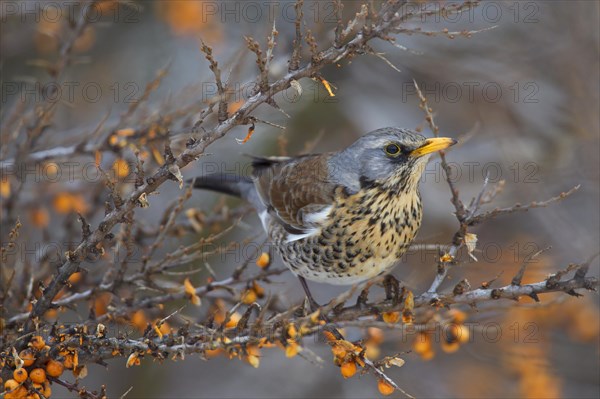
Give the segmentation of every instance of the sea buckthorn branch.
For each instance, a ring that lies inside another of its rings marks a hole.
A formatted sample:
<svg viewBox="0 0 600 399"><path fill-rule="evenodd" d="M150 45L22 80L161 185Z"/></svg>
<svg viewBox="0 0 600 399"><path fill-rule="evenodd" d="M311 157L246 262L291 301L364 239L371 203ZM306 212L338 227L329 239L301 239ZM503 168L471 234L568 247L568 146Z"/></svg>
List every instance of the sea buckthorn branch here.
<svg viewBox="0 0 600 399"><path fill-rule="evenodd" d="M221 138L235 126L246 123L251 113L260 105L271 101L274 95L290 87L292 83L306 77L316 76L319 70L325 66L356 55L360 54L370 40L387 35L399 21L393 18L405 2L399 1L390 1L377 13L373 15L372 24L364 26L355 36L340 48L332 47L320 52L306 65L288 73L283 77L270 84L268 90L262 90L247 100L237 111L205 133L200 139L191 143L185 151L161 167L140 186L136 188L120 206L109 212L95 230L72 251L67 252L65 260L41 297L35 303L25 326L25 334L35 330L41 316L52 307L52 300L64 286L70 276L79 270L80 265L89 253L95 251L97 246L106 240L114 226L120 223L126 215L132 212L143 203L140 200L157 190L166 181L175 179L172 171L181 169L201 156L210 144Z"/></svg>
<svg viewBox="0 0 600 399"><path fill-rule="evenodd" d="M143 299L129 306L120 307L112 312L110 312L97 318L94 322L102 322L125 316L137 310L152 308L158 305L178 300L184 299L187 295L182 291L158 296L154 296ZM195 289L195 294L202 297L211 292L216 291L222 288L229 288L237 284L244 284L254 281L261 281L268 277L279 275L287 271L285 268L269 268L269 269L243 277L236 278L232 277L206 284ZM87 300L95 294L102 292L110 292L114 289L112 284L106 284L61 298L53 302L53 306L57 308L66 307ZM7 327L11 327L16 323L22 322L29 317L29 312L15 315L7 320ZM127 283L136 280L136 276L142 277L141 274L126 278Z"/></svg>
<svg viewBox="0 0 600 399"><path fill-rule="evenodd" d="M369 289L383 280L377 279L357 286L341 294L317 312L326 315L328 322L323 324L318 314L296 317L296 308L286 313L286 318L279 315L264 322L259 317L250 325L240 319L236 327L226 329L202 326L197 332L185 328L164 336L155 335L156 327L148 327L142 338L108 337L102 324L93 324L66 328L64 333L60 328L51 334L54 342L49 341L51 352L64 354L68 348L76 350L80 361L98 361L121 356L129 356L128 363L138 361L145 356L161 360L171 357L175 359L182 358L187 354L198 353L202 354L219 349L242 356L248 345L262 345L279 341L279 337L288 333L291 325L303 337L319 334L328 329L349 326L401 328L410 328L404 323L383 323L379 321L391 312L405 310L407 303L400 298L391 298L370 304L367 300ZM537 300L537 294L560 291L577 296L576 289L596 289L598 282L596 278L585 277L593 258L580 265L571 265L566 269L549 276L544 282L522 285L515 281L509 286L494 289L487 287L465 292L454 290L450 293L442 294L437 303L473 305L477 302L503 298L517 299L521 296L529 296ZM363 349L353 355L357 362L375 374L387 384L382 389L388 385L395 389L401 389L388 378L377 363L370 360L362 353L365 348L358 343L354 347ZM430 310L432 303L426 295L414 298L414 309ZM361 292L356 304L343 308L339 308L357 292ZM429 322L425 320L414 325L414 331L427 331ZM195 290L198 295L208 292L204 286ZM574 271L574 277L563 281L563 276ZM96 334L85 333L95 327ZM33 343L34 348L40 348L43 344ZM446 325L452 324L451 320L441 321ZM172 300L163 298L163 303ZM345 341L340 335L337 340ZM42 365L46 360L41 357Z"/></svg>
<svg viewBox="0 0 600 399"><path fill-rule="evenodd" d="M1 132L3 141L16 142L22 127L26 126L22 134L27 138L15 146L16 154L15 159L26 159L27 155L43 135L55 114L58 102L46 100L41 106L21 118L17 117L23 110L18 106L13 107L14 117L5 118L10 123L2 127ZM85 3L80 16L72 29L68 38L59 49L59 56L56 63L47 63L43 65L47 73L53 78L58 81L63 75L67 66L72 62L71 54L76 40L82 35L90 20L90 16L99 0L90 0ZM24 182L19 181L16 188L4 205L8 212L5 222L13 225L17 218L12 215L24 186ZM0 153L3 159L9 145L3 145Z"/></svg>
<svg viewBox="0 0 600 399"><path fill-rule="evenodd" d="M123 336L109 337L101 322L91 326L59 327L52 333L48 343L33 344L37 351L45 344L48 355L41 356L32 367L41 366L58 353L62 354L60 360L76 353L79 363L96 362L116 357L127 357L128 366L137 364L146 357L161 361L169 359L184 359L187 354L199 354L206 357L210 351L223 350L231 356L246 358L250 346L267 347L277 344L286 348L291 345L289 335L295 336L293 342L300 343L303 338L344 327L375 327L389 329L400 329L412 334L420 332L424 334L438 324L451 328L459 328L454 315L450 313L435 322L425 320L414 325L379 321L386 313L405 310L406 302L396 303L390 300L368 303L365 294L361 306L353 305L346 308L338 308L359 291L364 292L374 285L373 281L354 287L335 298L322 310L328 321L324 323L317 314L295 317L293 312L288 314L286 318L273 318L264 322L258 318L248 325L240 320L237 326L225 329L207 326L196 328L183 328L165 335L157 335L156 328L149 325L142 338L134 339ZM446 306L459 304L472 305L479 302L504 298L513 300L525 295L537 299L538 294L563 291L571 295L579 295L575 290L579 289L596 290L599 281L593 277L585 277L591 260L581 264L573 265L550 276L542 282L523 285L513 284L498 288L480 288L461 293L453 292L440 295L440 301ZM333 345L351 346L353 352L347 355L364 368L395 389L402 390L383 372L385 359L376 362L368 358L364 352L368 347L364 342L349 343L339 334L334 339L328 338ZM431 302L427 296L417 296L414 300L414 309L431 310ZM390 358L401 365L403 361L396 355ZM565 280L563 276L574 271L573 277ZM348 372L349 368L345 367L341 373Z"/></svg>
<svg viewBox="0 0 600 399"><path fill-rule="evenodd" d="M521 284L525 263L510 285L492 289L490 281L473 290L465 279L449 291L437 292L465 241L467 228L501 215L548 205L572 194L578 187L546 201L480 212L480 207L490 202L502 188L498 185L490 188L486 183L478 196L466 207L451 179L445 154L440 154L460 226L450 246L443 247L436 277L428 292L416 295L391 280L376 279L350 289L311 314L303 304L292 306L273 297L260 301L256 294L261 288L256 282L270 283L270 278L288 270L269 268L253 274L248 272L248 259L229 277L194 287L189 283L172 293L154 285L151 277L185 275L186 271L173 271L176 267L207 254L196 244L176 249L159 259L156 249L163 245L166 235L200 231L211 224L232 221L249 213L247 207L216 215L186 214L188 220L180 224L175 218L182 212L189 190L165 210L159 227L153 230L134 220L134 213L137 207L152 205L152 193L169 180L181 183L181 169L206 154L207 148L237 126L264 122L252 115L258 106L266 104L279 109L273 96L290 88L298 90L300 78L318 79L331 90L329 84L320 74L323 67L373 52L370 43L377 38L399 46L393 33L437 34L408 29L401 25L413 18L431 13L460 12L475 6L476 2L445 4L434 11L414 12L402 9L405 1L389 0L378 10L366 3L344 27L340 14L342 3L336 1L337 21L333 46L321 51L314 35L302 25L302 0L296 3L296 32L288 72L282 77L269 83L269 69L278 34L273 25L263 50L257 40L248 37L248 48L257 58L257 92L231 114L227 109L227 96L231 94L209 46L201 45L218 87L218 94L208 106L194 104L164 112L162 116L153 115L133 128L123 129L123 124L130 122L139 105L132 106L118 124L104 129L105 119L99 123L91 137L103 136L106 140L16 155L14 160L2 161L2 167L19 158L34 163L72 155L95 155L105 152L120 154L122 150L110 138L127 137L165 146L163 154L154 154L160 166L153 174L137 166L133 191L122 197L114 182L106 181L114 198L96 229L87 223L91 215L80 216L83 238L78 246L66 254L53 278L31 310L21 309L6 320L2 328L18 340L3 342L0 359L3 363L2 378L6 380L22 360L32 361L27 370L48 368L52 360L63 362L79 374L85 361L103 363L106 359L126 357L128 366L138 364L144 356L159 360L183 358L187 354L200 354L208 358L215 350L239 357L256 367L260 361L256 351L262 347L279 346L290 357L301 351L302 339L319 334L326 336L344 377L352 376L359 365L361 372L375 374L379 381L380 392L387 394L400 389L383 371L391 365L400 366L404 362L396 355L376 361L367 356L368 345L363 341L350 343L337 331L339 327L415 328L426 332L433 320L448 324L456 319L442 308L459 305L471 306L504 298L514 300L526 295L537 300L540 294L555 292L579 295L578 290L596 290L599 283L596 278L587 276L590 262L572 266L537 283ZM132 271L127 258L118 265L120 276L73 293L68 280L80 270L89 256L97 256L101 249L125 245L130 235L141 245L149 238L144 265L140 271ZM107 311L75 326L51 325L42 318L50 310L86 304L101 294L138 287L147 290L142 298L116 298ZM132 322L134 312L146 311L163 316L173 302L184 300L200 305L200 298L211 306L208 313L193 320L177 311L159 320L144 320L141 337L135 338L122 334L110 335L103 323L112 326ZM436 136L439 130L425 98L417 87L427 121ZM167 73L166 67L147 86L142 98L145 102ZM79 386L50 375L49 380L82 394ZM370 300L377 285L383 283L386 293L385 299ZM191 118L196 122L182 125L192 127L171 131L174 121ZM161 328L167 320L176 320L180 329L162 333ZM170 148L174 140L182 137L188 140L182 152ZM303 43L310 49L310 61L303 65L301 56ZM42 346L35 334L48 334L51 339ZM447 37L475 33L440 31ZM111 231L118 225L122 227L117 240ZM10 356L13 348L20 349L21 357ZM240 286L254 292L255 296L245 295ZM90 398L104 395L83 390ZM356 293L359 297L354 304L347 304ZM156 130L161 132L151 139L148 132ZM222 236L227 229L204 240ZM574 271L575 275L567 280L562 277ZM215 116L217 121L209 123L210 116Z"/></svg>
<svg viewBox="0 0 600 399"><path fill-rule="evenodd" d="M79 387L79 383L70 383L66 381L59 378L53 377L49 377L48 379L53 382L64 387L71 392L76 393L80 398L85 399L100 399L107 398L106 391L106 386L102 385L99 392L87 390L85 387Z"/></svg>
<svg viewBox="0 0 600 399"><path fill-rule="evenodd" d="M452 305L462 305L473 306L481 302L487 302L502 299L518 300L522 297L529 297L538 301L538 295L559 292L563 292L573 296L580 296L576 290L596 291L598 287L598 278L587 275L590 263L595 258L591 258L582 264L571 264L565 270L549 275L545 280L524 285L512 283L508 285L496 288L490 287L488 282L481 283L481 287L462 291L457 289L437 294L436 298L427 292L414 296L414 311L421 309L426 313L432 306L441 307L448 307ZM388 299L343 306L356 292L360 292L369 287L381 282L372 281L367 284L356 286L333 299L329 303L318 310L332 325L354 325L355 321L364 319L363 327L391 325L407 326L405 323L382 323L378 321L384 313L393 312L401 312L406 309L406 305L402 297L398 300ZM269 320L265 327L270 328L284 320L293 320L301 325L309 323L314 314L301 317L293 317L298 309L294 308L285 313L281 313ZM565 273L575 272L571 278L564 280ZM315 326L315 331L320 327Z"/></svg>
<svg viewBox="0 0 600 399"><path fill-rule="evenodd" d="M459 193L451 176L451 169L446 159L445 151L439 151L441 165L445 175L447 183L451 193L451 202L455 209L455 216L459 223L459 228L454 235L452 243L447 251L439 254L438 271L426 294L432 298L436 298L438 289L447 276L449 267L455 262L459 250L466 244L468 228L498 216L519 212L524 212L534 208L545 207L562 200L568 197L580 188L579 184L569 190L547 200L543 201L534 201L524 206L518 203L508 208L496 208L490 211L478 213L481 206L492 201L502 189L504 182L488 190L488 178L485 179L482 188L477 197L472 200L467 208L460 198ZM425 112L425 119L431 131L435 137L439 137L439 129L434 119L433 110L429 105L427 99L422 92L416 81L413 81L420 100L419 107Z"/></svg>
<svg viewBox="0 0 600 399"><path fill-rule="evenodd" d="M502 298L507 299L517 300L521 297L527 296L539 302L538 295L553 292L563 292L573 296L582 296L575 290L582 289L596 291L598 284L598 278L591 276L575 276L569 280L561 281L556 281L556 275L551 275L544 281L522 285L511 284L503 287L495 288L480 288L462 293L457 295L451 294L440 295L439 300L445 305L461 303L471 305L481 302L500 299Z"/></svg>
<svg viewBox="0 0 600 399"><path fill-rule="evenodd" d="M552 204L562 201L580 189L580 185L577 185L567 191L562 193L547 200L541 201L533 201L526 205L516 204L510 207L502 208L496 208L492 210L469 217L466 221L468 226L474 226L490 219L500 216L518 212L525 212L531 209L546 207Z"/></svg>

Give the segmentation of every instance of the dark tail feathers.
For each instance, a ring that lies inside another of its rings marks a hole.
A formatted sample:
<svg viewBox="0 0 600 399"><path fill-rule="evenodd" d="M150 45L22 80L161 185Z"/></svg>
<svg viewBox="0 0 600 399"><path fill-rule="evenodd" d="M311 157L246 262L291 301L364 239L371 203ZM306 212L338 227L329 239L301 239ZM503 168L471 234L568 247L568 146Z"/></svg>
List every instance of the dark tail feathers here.
<svg viewBox="0 0 600 399"><path fill-rule="evenodd" d="M189 181L194 181L193 187L197 189L206 189L222 193L244 198L248 187L253 185L252 181L249 177L238 176L230 174L210 174L212 175L199 176Z"/></svg>

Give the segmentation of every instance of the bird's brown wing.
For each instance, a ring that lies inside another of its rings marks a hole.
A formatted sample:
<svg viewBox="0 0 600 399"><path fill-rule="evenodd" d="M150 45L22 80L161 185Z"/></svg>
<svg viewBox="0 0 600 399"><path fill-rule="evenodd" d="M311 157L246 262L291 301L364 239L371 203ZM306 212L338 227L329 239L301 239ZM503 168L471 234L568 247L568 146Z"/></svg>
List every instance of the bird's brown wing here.
<svg viewBox="0 0 600 399"><path fill-rule="evenodd" d="M336 184L329 179L329 171L327 165L327 154L301 156L297 158L256 158L253 164L254 168L253 175L257 192L272 217L283 226L291 234L302 234L318 226L320 220L326 216L322 212L326 212L333 203Z"/></svg>

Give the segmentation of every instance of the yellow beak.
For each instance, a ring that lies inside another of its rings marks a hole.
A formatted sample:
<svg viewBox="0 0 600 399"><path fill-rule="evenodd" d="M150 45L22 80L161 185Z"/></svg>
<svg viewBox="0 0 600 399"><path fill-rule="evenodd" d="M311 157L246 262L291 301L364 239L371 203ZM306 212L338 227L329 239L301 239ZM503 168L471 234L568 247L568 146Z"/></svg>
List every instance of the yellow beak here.
<svg viewBox="0 0 600 399"><path fill-rule="evenodd" d="M437 151L443 150L457 143L457 140L451 138L443 137L437 138L430 138L425 141L425 144L412 151L410 154L411 156L418 157Z"/></svg>

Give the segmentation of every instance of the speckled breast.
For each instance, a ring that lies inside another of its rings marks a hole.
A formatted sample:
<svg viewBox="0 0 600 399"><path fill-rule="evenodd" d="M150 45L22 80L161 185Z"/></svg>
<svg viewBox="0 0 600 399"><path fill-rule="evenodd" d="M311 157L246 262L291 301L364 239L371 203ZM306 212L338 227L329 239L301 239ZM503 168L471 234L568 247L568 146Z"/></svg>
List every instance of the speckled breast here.
<svg viewBox="0 0 600 399"><path fill-rule="evenodd" d="M422 215L422 208L418 192L410 193L390 191L382 191L378 188L361 191L353 195L339 195L328 217L325 225L313 235L293 242L285 242L287 234L281 225L273 223L270 230L270 235L284 262L293 272L310 280L343 285L354 284L371 278L389 271L405 252L416 235L421 223Z"/></svg>

